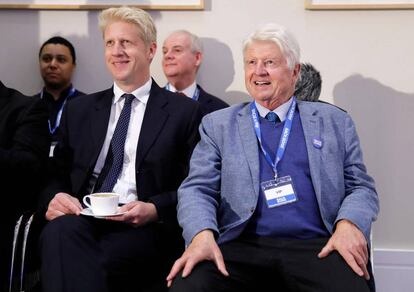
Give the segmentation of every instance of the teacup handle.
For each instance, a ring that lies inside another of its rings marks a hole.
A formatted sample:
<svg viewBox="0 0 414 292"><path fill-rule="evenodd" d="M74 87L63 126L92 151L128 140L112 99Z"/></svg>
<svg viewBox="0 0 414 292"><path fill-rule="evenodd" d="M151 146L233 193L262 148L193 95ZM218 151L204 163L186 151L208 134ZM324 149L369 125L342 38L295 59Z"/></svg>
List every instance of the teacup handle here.
<svg viewBox="0 0 414 292"><path fill-rule="evenodd" d="M83 202L87 207L92 208L91 205L87 200L88 198L90 201L90 195L87 195L83 197Z"/></svg>

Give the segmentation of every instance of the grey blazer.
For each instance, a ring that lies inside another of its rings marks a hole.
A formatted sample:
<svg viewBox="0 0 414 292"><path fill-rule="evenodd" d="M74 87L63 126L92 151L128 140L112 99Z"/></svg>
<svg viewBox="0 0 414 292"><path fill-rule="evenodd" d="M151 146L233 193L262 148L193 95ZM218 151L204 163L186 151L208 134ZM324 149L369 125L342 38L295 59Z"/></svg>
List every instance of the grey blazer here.
<svg viewBox="0 0 414 292"><path fill-rule="evenodd" d="M178 220L183 229L183 236L188 245L194 236L205 228L215 231L219 244L231 240L240 235L255 210L258 200L260 183L259 178L259 149L250 114L249 105L245 103L214 112L204 117L200 129L201 138L192 155L189 175L178 190ZM373 180L367 173L354 123L348 114L329 104L298 101L298 108L302 123L308 154L311 176L322 218L327 230L332 234L336 221L343 219L348 219L359 227L368 241L372 222L376 219L379 209L379 203ZM314 147L313 142L314 138L321 140L323 144L321 148Z"/></svg>

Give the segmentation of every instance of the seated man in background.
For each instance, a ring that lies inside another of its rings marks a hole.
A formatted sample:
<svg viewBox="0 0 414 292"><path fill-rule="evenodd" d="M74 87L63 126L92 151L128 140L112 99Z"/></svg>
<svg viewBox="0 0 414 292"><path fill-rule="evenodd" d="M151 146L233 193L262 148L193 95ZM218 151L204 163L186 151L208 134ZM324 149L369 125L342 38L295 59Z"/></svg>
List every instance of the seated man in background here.
<svg viewBox="0 0 414 292"><path fill-rule="evenodd" d="M322 81L320 73L312 64L308 63L302 63L301 65L299 77L295 87L295 95L298 100L311 101L318 101L320 96L321 92Z"/></svg>
<svg viewBox="0 0 414 292"><path fill-rule="evenodd" d="M43 194L42 203L45 209L44 216L48 221L40 237L42 285L44 292L69 291L77 292L134 291L146 291L159 283L161 291L167 288L163 280L174 259L178 257L184 247L176 217L177 189L188 173L190 156L199 138L198 129L201 118L200 105L195 101L160 88L151 77L150 66L156 52L156 27L150 15L142 9L126 7L105 9L99 16L99 23L103 36L106 65L114 80L113 86L106 90L69 101L64 109L53 161L54 171ZM119 216L95 218L85 213L80 202L84 196L94 192L115 192L120 195L122 205Z"/></svg>
<svg viewBox="0 0 414 292"><path fill-rule="evenodd" d="M319 99L321 92L322 81L320 73L312 64L308 63L301 63L300 74L295 86L295 91L294 96L299 100L305 101L318 102L330 104L330 103ZM346 112L345 110L335 105L339 109Z"/></svg>
<svg viewBox="0 0 414 292"><path fill-rule="evenodd" d="M204 117L200 130L201 140L195 148L190 165L190 173L178 190L178 220L182 227L187 249L174 265L167 279L171 292L230 291L323 291L330 292L369 291L369 256L368 249L371 225L377 216L379 205L373 179L367 174L355 126L349 115L334 106L323 103L299 101L294 96L295 86L300 70L300 50L296 40L284 27L269 23L251 34L245 42L243 51L246 89L254 101L215 112Z"/></svg>
<svg viewBox="0 0 414 292"><path fill-rule="evenodd" d="M49 150L50 138L47 126L48 113L45 104L38 99L27 97L15 90L8 88L0 80L0 172L1 182L0 197L3 201L3 209L0 215L0 232L1 236L0 245L0 291L6 291L11 253L12 241L15 223L18 217L25 211L36 207L37 196L44 171Z"/></svg>
<svg viewBox="0 0 414 292"><path fill-rule="evenodd" d="M185 30L179 30L170 34L164 41L162 49L163 57L162 62L163 70L168 82L165 88L170 91L185 95L199 102L204 115L213 111L227 107L227 103L203 90L200 85L196 84L196 78L198 70L201 65L203 56L202 45L201 40L195 35Z"/></svg>
<svg viewBox="0 0 414 292"><path fill-rule="evenodd" d="M84 94L73 87L72 83L72 79L76 66L76 55L74 47L67 39L59 36L54 36L43 43L39 51L39 65L42 78L44 82L44 86L41 92L35 96L44 99L49 109L49 130L52 135L52 141L53 145L51 149L52 151L57 139L57 129L59 126L63 108L67 101L71 99Z"/></svg>

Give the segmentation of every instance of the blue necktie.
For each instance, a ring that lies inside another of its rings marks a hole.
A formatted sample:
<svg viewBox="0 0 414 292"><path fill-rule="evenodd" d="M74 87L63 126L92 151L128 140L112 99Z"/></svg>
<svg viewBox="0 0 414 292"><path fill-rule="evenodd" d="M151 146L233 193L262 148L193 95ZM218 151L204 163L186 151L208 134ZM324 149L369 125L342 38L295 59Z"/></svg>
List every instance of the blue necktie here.
<svg viewBox="0 0 414 292"><path fill-rule="evenodd" d="M280 120L277 114L271 111L272 112L270 112L265 116L265 120L266 119L271 122L276 123L280 121Z"/></svg>
<svg viewBox="0 0 414 292"><path fill-rule="evenodd" d="M131 106L133 99L134 101L135 96L131 94L124 94L121 96L125 98L124 105L115 128L115 129L110 145L104 166L98 179L97 187L98 187L97 191L102 192L112 192L113 188L116 183L119 176L122 170L123 165L125 142L129 124L131 112ZM99 188L100 182L101 180L102 184Z"/></svg>

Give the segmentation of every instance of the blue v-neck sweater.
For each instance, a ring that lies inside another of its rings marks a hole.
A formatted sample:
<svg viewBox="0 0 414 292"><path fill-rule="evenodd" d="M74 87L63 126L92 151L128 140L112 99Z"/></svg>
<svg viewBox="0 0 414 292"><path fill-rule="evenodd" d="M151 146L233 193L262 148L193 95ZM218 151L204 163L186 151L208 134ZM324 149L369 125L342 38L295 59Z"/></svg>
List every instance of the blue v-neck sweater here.
<svg viewBox="0 0 414 292"><path fill-rule="evenodd" d="M272 208L268 208L262 188L260 188L259 200L255 211L244 233L276 238L286 238L307 239L319 237L328 237L329 233L323 223L312 182L310 174L308 155L302 126L298 109L296 109L291 132L284 155L277 168L279 177L291 176L295 192L298 199L296 202ZM275 124L260 117L260 126L262 134L262 140L264 147L274 161L284 123L279 123ZM262 152L259 147L260 177L260 181L265 182L274 179L274 174L272 168L266 160Z"/></svg>

